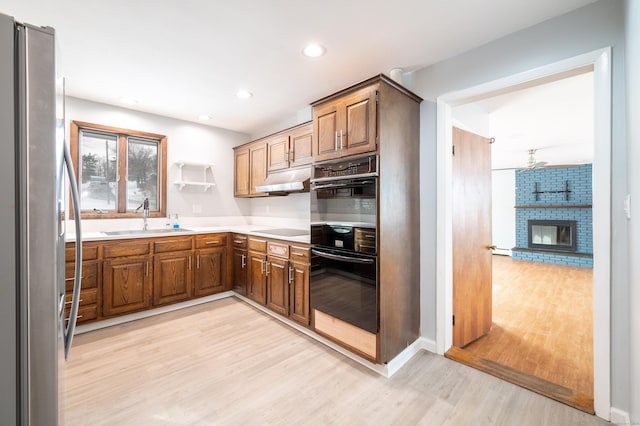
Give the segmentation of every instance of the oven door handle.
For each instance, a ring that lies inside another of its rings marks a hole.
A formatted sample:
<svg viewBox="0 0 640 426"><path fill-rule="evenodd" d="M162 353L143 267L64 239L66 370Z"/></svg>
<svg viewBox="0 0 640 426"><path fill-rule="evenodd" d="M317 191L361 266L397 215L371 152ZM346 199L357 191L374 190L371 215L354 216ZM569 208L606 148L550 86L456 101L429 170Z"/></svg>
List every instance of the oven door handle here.
<svg viewBox="0 0 640 426"><path fill-rule="evenodd" d="M372 259L359 258L353 257L334 254L323 252L313 249L312 248L311 252L316 255L322 257L333 260L337 260L347 262L361 264L373 264L375 261Z"/></svg>
<svg viewBox="0 0 640 426"><path fill-rule="evenodd" d="M315 190L320 190L338 188L358 187L376 183L374 180L365 180L363 181L359 181L344 183L332 183L321 185L315 185L311 188Z"/></svg>

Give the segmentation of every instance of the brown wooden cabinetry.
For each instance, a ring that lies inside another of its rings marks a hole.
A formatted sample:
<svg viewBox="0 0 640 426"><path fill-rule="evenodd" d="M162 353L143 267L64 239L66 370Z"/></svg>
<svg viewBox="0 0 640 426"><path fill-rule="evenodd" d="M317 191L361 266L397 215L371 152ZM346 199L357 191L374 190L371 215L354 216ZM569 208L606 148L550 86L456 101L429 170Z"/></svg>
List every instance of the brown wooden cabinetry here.
<svg viewBox="0 0 640 426"><path fill-rule="evenodd" d="M310 256L309 249L301 247L291 246L290 253L291 260L289 264L289 284L290 282L289 314L292 320L296 321L306 326L310 324L310 315L309 304Z"/></svg>
<svg viewBox="0 0 640 426"><path fill-rule="evenodd" d="M230 281L228 273L227 254L227 234L210 234L196 237L196 266L195 289L195 296L199 297L217 293L230 289Z"/></svg>
<svg viewBox="0 0 640 426"><path fill-rule="evenodd" d="M271 136L266 139L268 150L268 173L278 171L292 167L296 167L310 164L313 160L312 152L313 140L313 128L310 122L305 124L295 127Z"/></svg>
<svg viewBox="0 0 640 426"><path fill-rule="evenodd" d="M262 183L267 175L267 146L265 141L257 141L253 143L234 148L234 197L248 197L265 196L268 194L256 192L256 186Z"/></svg>
<svg viewBox="0 0 640 426"><path fill-rule="evenodd" d="M313 122L314 126L313 135L314 139L313 152L314 161L319 161L368 152L375 152L377 148L377 109L378 83L372 83L367 86L319 100L313 104Z"/></svg>
<svg viewBox="0 0 640 426"><path fill-rule="evenodd" d="M109 316L129 313L148 308L151 304L151 293L150 256L133 256L108 259L103 262L103 307L102 312L104 316Z"/></svg>
<svg viewBox="0 0 640 426"><path fill-rule="evenodd" d="M268 244L268 253L266 266L267 282L267 297L266 306L272 310L287 317L289 313L289 266L288 262L289 246L285 244L270 242Z"/></svg>
<svg viewBox="0 0 640 426"><path fill-rule="evenodd" d="M233 288L234 291L242 295L247 295L247 238L245 235L237 234L232 234L232 246L233 254L232 252Z"/></svg>
<svg viewBox="0 0 640 426"><path fill-rule="evenodd" d="M84 323L97 319L99 314L99 306L101 306L101 288L102 284L100 263L99 258L99 246L94 243L83 243L83 253L81 289L77 321L78 325ZM66 248L65 281L65 319L69 318L70 309L73 292L75 269L75 243L67 243Z"/></svg>

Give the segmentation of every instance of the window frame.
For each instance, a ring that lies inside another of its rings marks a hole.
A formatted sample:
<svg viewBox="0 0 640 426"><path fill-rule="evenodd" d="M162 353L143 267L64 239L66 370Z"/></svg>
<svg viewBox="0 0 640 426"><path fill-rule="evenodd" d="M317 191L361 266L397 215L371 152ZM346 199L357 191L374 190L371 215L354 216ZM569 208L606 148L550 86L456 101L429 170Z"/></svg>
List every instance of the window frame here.
<svg viewBox="0 0 640 426"><path fill-rule="evenodd" d="M111 133L117 135L117 151L118 176L126 176L127 168L127 137L135 137L159 141L158 142L158 209L149 211L149 217L166 217L167 175L167 137L164 135L97 124L73 120L70 124L70 152L75 170L76 181L80 181L81 160L79 147L81 130L85 130ZM118 206L115 212L105 212L81 211L81 219L103 219L126 218L137 218L142 216L142 212L126 211L126 179L118 179ZM73 217L73 212L70 208L71 217Z"/></svg>

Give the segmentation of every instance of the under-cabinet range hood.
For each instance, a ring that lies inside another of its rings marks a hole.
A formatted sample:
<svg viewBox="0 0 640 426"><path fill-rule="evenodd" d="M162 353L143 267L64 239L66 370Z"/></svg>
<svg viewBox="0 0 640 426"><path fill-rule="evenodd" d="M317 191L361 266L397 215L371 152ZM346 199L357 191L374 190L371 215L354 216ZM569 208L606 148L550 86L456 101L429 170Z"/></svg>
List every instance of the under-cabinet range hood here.
<svg viewBox="0 0 640 426"><path fill-rule="evenodd" d="M286 195L291 192L309 192L310 172L310 167L304 167L304 168L288 170L270 173L267 177L261 184L256 186L256 191L268 193L276 195Z"/></svg>

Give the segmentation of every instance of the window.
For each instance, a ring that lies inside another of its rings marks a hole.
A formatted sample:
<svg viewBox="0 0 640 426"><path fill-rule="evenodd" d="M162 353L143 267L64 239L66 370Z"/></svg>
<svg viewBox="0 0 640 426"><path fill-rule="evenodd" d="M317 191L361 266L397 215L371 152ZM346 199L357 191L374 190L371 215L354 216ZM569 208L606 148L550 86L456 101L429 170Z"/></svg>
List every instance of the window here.
<svg viewBox="0 0 640 426"><path fill-rule="evenodd" d="M72 121L70 128L70 146L80 192L81 218L101 218L138 217L143 212L137 211L147 197L149 201L150 217L166 217L166 136L143 132L81 122Z"/></svg>

